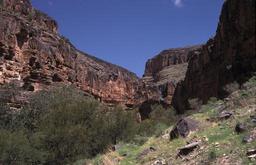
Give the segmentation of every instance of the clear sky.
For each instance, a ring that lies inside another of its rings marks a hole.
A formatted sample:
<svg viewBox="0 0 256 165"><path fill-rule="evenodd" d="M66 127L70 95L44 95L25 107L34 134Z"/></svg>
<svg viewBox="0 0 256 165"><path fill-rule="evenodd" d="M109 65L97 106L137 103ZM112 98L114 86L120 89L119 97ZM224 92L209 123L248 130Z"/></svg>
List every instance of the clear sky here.
<svg viewBox="0 0 256 165"><path fill-rule="evenodd" d="M143 74L146 61L164 49L172 48L204 43L215 34L223 0L32 0L33 5L58 21L60 33L66 37L79 49L87 53L107 61L124 67L134 72L139 76Z"/></svg>

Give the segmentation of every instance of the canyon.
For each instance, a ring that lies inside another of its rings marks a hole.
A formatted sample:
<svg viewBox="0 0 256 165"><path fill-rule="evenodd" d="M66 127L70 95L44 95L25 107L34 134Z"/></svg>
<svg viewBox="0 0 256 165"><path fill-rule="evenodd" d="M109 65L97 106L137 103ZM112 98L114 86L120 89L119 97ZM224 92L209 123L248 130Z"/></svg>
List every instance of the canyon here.
<svg viewBox="0 0 256 165"><path fill-rule="evenodd" d="M45 14L33 8L29 0L3 0L1 5L0 18L0 84L4 85L14 81L18 82L19 86L23 88L28 94L62 84L75 86L96 99L109 105L113 105L120 104L130 108L138 106L142 107L143 111L149 111L147 105L153 103L162 103L168 106L172 105L176 109L178 113L182 113L186 110L192 108L189 104L190 99L198 99L198 102L206 103L210 97L224 98L228 93L222 89L226 84L236 81L240 84L248 79L256 70L255 39L255 1L247 0L229 0L224 3L215 37L209 40L206 44L165 50L146 62L145 71L142 78L137 77L135 74L119 66L109 63L76 49L69 40L59 34L57 22Z"/></svg>
<svg viewBox="0 0 256 165"><path fill-rule="evenodd" d="M153 57L146 61L144 74L141 78L127 69L110 63L78 50L70 41L58 32L58 25L55 20L32 6L29 0L0 0L0 164L69 164L82 165L87 164L124 165L167 165L178 164L185 165L206 164L227 165L254 164L256 159L256 47L255 14L256 0L224 0L215 36L205 43L177 48L166 49Z"/></svg>

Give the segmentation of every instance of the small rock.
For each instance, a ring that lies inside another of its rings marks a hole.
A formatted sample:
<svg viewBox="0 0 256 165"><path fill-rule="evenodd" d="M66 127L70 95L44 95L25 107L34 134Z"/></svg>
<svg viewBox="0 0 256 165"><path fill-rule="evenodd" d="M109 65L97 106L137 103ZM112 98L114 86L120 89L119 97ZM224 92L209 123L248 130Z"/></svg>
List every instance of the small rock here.
<svg viewBox="0 0 256 165"><path fill-rule="evenodd" d="M227 111L222 111L219 115L218 117L220 120L224 120L225 118L225 120L230 118L233 114L232 112Z"/></svg>
<svg viewBox="0 0 256 165"><path fill-rule="evenodd" d="M235 130L237 133L241 133L247 131L247 128L244 124L238 123L235 128Z"/></svg>
<svg viewBox="0 0 256 165"><path fill-rule="evenodd" d="M204 136L203 135L203 140L207 142L209 141L208 137Z"/></svg>
<svg viewBox="0 0 256 165"><path fill-rule="evenodd" d="M246 154L248 158L256 158L256 149L249 149Z"/></svg>
<svg viewBox="0 0 256 165"><path fill-rule="evenodd" d="M254 123L256 123L256 119L254 119L250 120Z"/></svg>
<svg viewBox="0 0 256 165"><path fill-rule="evenodd" d="M254 140L253 139L249 134L249 136L245 136L242 141L245 143L250 143Z"/></svg>
<svg viewBox="0 0 256 165"><path fill-rule="evenodd" d="M199 147L200 142L194 142L192 143L191 143L179 149L179 151L177 155L177 156L182 157L180 156L185 156L192 152L197 148Z"/></svg>
<svg viewBox="0 0 256 165"><path fill-rule="evenodd" d="M166 134L162 135L162 138L165 139L170 139L170 134Z"/></svg>
<svg viewBox="0 0 256 165"><path fill-rule="evenodd" d="M219 143L217 142L213 144L216 146L214 147L218 148L219 147Z"/></svg>
<svg viewBox="0 0 256 165"><path fill-rule="evenodd" d="M155 152L157 150L155 148L151 146L151 147L148 148L144 150L138 155L137 159L140 159L152 152Z"/></svg>
<svg viewBox="0 0 256 165"><path fill-rule="evenodd" d="M115 151L121 148L121 145L119 144L114 145L112 146L112 150Z"/></svg>
<svg viewBox="0 0 256 165"><path fill-rule="evenodd" d="M63 81L63 78L57 73L55 73L52 78L52 81L55 82L59 82Z"/></svg>
<svg viewBox="0 0 256 165"><path fill-rule="evenodd" d="M256 129L255 129L251 131L250 134L244 137L243 140L244 143L249 143L253 142L256 138Z"/></svg>
<svg viewBox="0 0 256 165"><path fill-rule="evenodd" d="M166 160L164 159L159 159L155 161L152 165L167 165Z"/></svg>
<svg viewBox="0 0 256 165"><path fill-rule="evenodd" d="M232 100L229 98L224 98L224 102L225 100L226 102Z"/></svg>
<svg viewBox="0 0 256 165"><path fill-rule="evenodd" d="M153 147L148 148L151 150L149 151L153 151L152 152L157 150Z"/></svg>
<svg viewBox="0 0 256 165"><path fill-rule="evenodd" d="M251 115L250 118L251 118L251 122L256 123L256 115Z"/></svg>
<svg viewBox="0 0 256 165"><path fill-rule="evenodd" d="M121 155L124 157L126 157L128 155L125 153Z"/></svg>

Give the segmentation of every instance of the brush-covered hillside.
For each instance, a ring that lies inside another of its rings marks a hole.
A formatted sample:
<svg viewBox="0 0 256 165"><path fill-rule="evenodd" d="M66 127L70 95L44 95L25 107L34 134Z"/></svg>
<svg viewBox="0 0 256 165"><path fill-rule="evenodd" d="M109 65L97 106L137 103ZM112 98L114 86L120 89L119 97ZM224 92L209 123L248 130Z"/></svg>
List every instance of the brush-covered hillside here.
<svg viewBox="0 0 256 165"><path fill-rule="evenodd" d="M146 139L143 143L135 141L128 143L120 143L116 145L116 150L99 155L93 160L81 161L76 163L77 165L84 164L115 165L133 165L137 164L150 165L204 165L208 164L221 165L251 165L256 164L256 93L256 78L254 75L250 80L243 84L242 88L237 90L236 89L237 84L233 83L228 85L227 88L234 91L225 100L218 100L215 98L211 98L206 105L199 108L197 112L188 112L185 114L178 117L176 123L172 125L167 129L163 131L158 135L146 137ZM195 123L195 128L186 127L186 123L194 125L190 123Z"/></svg>

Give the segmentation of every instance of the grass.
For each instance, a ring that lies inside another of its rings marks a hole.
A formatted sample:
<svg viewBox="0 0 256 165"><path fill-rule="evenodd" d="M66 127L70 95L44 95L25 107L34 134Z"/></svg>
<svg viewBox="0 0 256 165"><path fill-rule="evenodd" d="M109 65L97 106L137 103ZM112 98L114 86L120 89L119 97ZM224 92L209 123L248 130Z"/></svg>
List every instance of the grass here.
<svg viewBox="0 0 256 165"><path fill-rule="evenodd" d="M132 165L136 163L136 158L138 154L142 151L142 148L139 148L141 147L134 144L125 144L118 150L117 151L120 156L128 155L124 157L126 158L122 160L120 164L123 165Z"/></svg>

